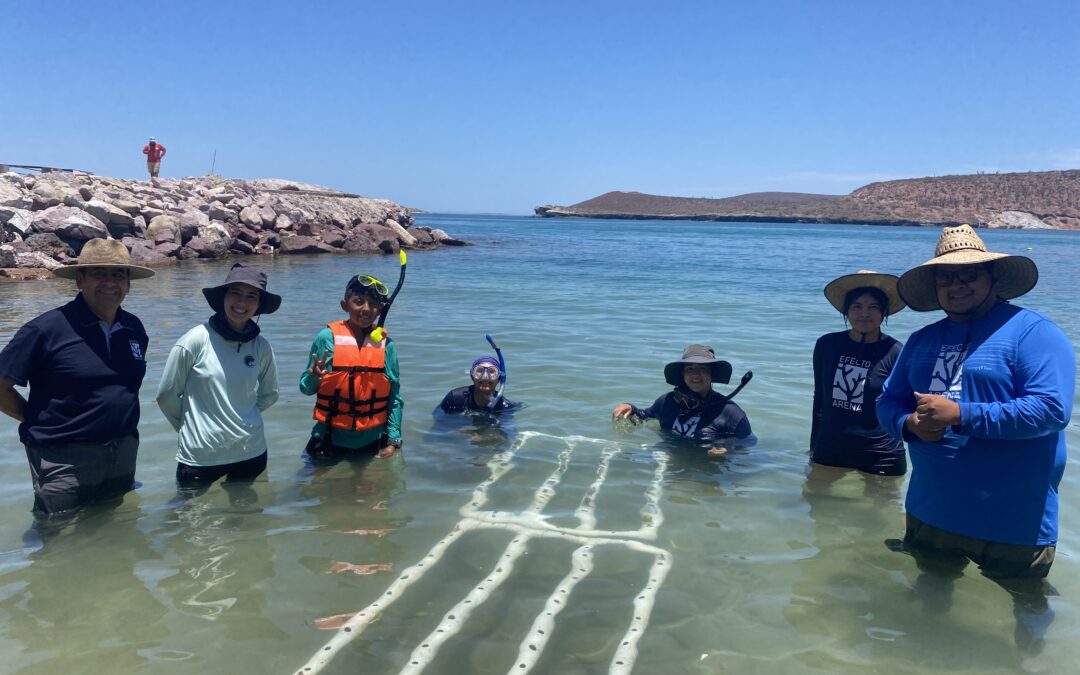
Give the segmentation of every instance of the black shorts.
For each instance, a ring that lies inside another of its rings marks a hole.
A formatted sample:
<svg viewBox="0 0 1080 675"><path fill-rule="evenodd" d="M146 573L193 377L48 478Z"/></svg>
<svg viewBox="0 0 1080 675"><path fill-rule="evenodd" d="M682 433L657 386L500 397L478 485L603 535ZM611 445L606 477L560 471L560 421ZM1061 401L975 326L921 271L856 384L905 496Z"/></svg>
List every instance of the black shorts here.
<svg viewBox="0 0 1080 675"><path fill-rule="evenodd" d="M61 445L25 445L35 496L34 513L38 515L53 515L71 511L91 502L119 497L133 489L139 439L135 435L130 435L100 443L73 443Z"/></svg>
<svg viewBox="0 0 1080 675"><path fill-rule="evenodd" d="M351 458L370 458L379 452L382 442L381 438L358 448L347 448L330 443L324 445L324 439L312 436L306 446L304 452L314 461L318 463L334 463L342 459Z"/></svg>
<svg viewBox="0 0 1080 675"><path fill-rule="evenodd" d="M906 530L903 542L904 548L920 561L920 554L927 553L935 556L934 560L924 561L940 566L951 558L956 566L962 567L969 560L977 564L982 574L992 579L1040 579L1047 576L1054 561L1056 546L1017 545L976 539L947 531L926 523L911 514L906 514Z"/></svg>
<svg viewBox="0 0 1080 675"><path fill-rule="evenodd" d="M205 487L223 477L227 477L227 482L252 482L266 470L268 453L265 451L258 456L247 460L222 465L210 466L194 466L178 463L176 471L176 479L178 487L182 488Z"/></svg>

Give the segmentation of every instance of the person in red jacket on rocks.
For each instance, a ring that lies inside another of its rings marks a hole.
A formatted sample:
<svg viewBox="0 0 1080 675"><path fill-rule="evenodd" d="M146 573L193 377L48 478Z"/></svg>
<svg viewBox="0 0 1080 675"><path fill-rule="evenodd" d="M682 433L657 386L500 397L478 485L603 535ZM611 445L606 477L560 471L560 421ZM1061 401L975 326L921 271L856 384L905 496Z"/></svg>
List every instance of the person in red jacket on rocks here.
<svg viewBox="0 0 1080 675"><path fill-rule="evenodd" d="M155 137L150 137L147 145L144 145L143 154L147 155L147 166L151 179L157 178L159 174L161 160L167 152L165 146L157 143Z"/></svg>

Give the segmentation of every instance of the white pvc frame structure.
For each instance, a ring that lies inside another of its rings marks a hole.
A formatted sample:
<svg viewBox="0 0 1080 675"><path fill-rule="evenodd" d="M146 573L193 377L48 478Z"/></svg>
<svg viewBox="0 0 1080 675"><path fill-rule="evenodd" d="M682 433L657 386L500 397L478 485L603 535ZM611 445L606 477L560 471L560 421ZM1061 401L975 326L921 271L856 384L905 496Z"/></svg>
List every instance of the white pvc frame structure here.
<svg viewBox="0 0 1080 675"><path fill-rule="evenodd" d="M554 538L579 544L572 554L568 572L552 592L520 645L518 655L508 673L524 675L536 665L554 629L555 621L576 585L593 571L593 549L600 545L616 545L654 556L647 583L634 598L632 617L609 667L609 674L622 675L630 673L638 655L637 644L645 632L658 590L671 569L671 553L653 545L663 518L659 505L663 477L668 461L667 452L653 451L655 468L641 513L642 526L635 531L596 530L595 506L612 457L621 451L615 447L606 447L601 456L595 477L575 513L580 525L572 529L551 524L541 515L567 470L575 447L582 442L603 444L607 441L578 437L564 438L528 431L522 432L508 451L494 455L488 464L492 475L474 488L472 500L459 511L463 519L418 562L402 572L381 597L351 617L303 667L296 671L297 675L317 675L344 648L442 558L451 545L469 531L499 529L515 534L496 562L493 570L446 613L437 627L414 649L400 674L416 675L433 661L440 647L458 632L477 607L483 604L511 573L515 562L525 553L528 542L535 538ZM530 439L537 436L567 442L567 448L559 456L559 464L535 494L531 505L520 513L482 510L488 499L488 489L512 468L513 455Z"/></svg>

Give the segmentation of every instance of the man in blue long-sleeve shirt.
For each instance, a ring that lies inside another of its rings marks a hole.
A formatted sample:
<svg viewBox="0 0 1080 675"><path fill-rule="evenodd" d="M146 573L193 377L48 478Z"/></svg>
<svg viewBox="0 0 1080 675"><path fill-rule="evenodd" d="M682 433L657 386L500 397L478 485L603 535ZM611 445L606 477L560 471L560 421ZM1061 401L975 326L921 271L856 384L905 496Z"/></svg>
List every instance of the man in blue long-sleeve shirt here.
<svg viewBox="0 0 1080 675"><path fill-rule="evenodd" d="M908 442L912 471L906 502L907 523L903 547L915 556L921 569L956 578L971 559L985 575L1011 590L1017 600L1018 642L1026 631L1028 644L1040 642L1050 615L1042 588L1054 558L1058 529L1058 488L1066 461L1065 434L1074 394L1075 360L1073 349L1063 332L1048 317L1006 302L1029 291L1039 278L1034 262L1025 257L990 252L969 225L944 229L934 258L902 275L898 292L915 311L945 310L947 317L918 331L907 341L877 403L877 416L891 434Z"/></svg>

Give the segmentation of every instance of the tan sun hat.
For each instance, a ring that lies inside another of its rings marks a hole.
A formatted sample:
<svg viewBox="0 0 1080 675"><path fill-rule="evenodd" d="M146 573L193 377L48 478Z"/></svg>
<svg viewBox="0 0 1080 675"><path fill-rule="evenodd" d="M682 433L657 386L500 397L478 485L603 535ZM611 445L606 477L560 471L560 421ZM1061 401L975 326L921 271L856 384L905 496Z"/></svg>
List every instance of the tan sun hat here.
<svg viewBox="0 0 1080 675"><path fill-rule="evenodd" d="M123 243L114 239L97 238L87 241L80 252L77 264L69 265L54 270L54 276L69 279L74 279L78 271L88 268L123 268L130 270L130 279L142 279L154 276L155 272L151 269L132 264L128 250Z"/></svg>
<svg viewBox="0 0 1080 675"><path fill-rule="evenodd" d="M711 346L694 344L686 347L683 351L681 359L667 364L664 369L665 381L669 384L676 386L683 384L683 368L687 365L700 364L709 366L711 378L713 382L724 384L729 383L733 368L729 362L717 359Z"/></svg>
<svg viewBox="0 0 1080 675"><path fill-rule="evenodd" d="M848 293L854 289L866 287L876 288L881 291L887 296L889 303L887 310L887 315L891 316L902 310L906 306L897 289L898 279L895 275L880 273L870 270L860 270L855 273L842 276L828 283L824 289L824 294L830 304L840 312L844 314L844 302Z"/></svg>
<svg viewBox="0 0 1080 675"><path fill-rule="evenodd" d="M992 263L997 295L1006 300L1021 296L1030 291L1037 283L1038 271L1034 261L1024 256L988 252L984 243L971 226L965 224L955 227L943 227L935 252L935 257L904 273L899 279L898 290L901 297L914 311L929 311L941 308L937 295L934 267L938 265L975 265Z"/></svg>

